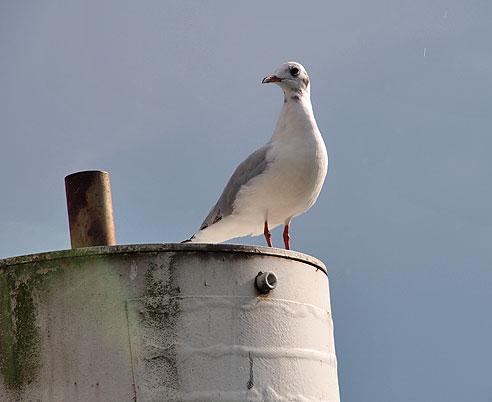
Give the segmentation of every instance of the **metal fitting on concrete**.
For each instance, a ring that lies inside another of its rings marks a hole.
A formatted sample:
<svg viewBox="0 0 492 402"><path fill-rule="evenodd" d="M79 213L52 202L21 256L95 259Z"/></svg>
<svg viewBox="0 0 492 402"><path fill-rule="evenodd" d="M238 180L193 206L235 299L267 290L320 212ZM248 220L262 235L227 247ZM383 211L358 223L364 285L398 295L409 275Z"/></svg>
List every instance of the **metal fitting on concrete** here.
<svg viewBox="0 0 492 402"><path fill-rule="evenodd" d="M268 293L272 290L276 288L277 284L277 279L276 274L270 271L266 271L268 272L259 272L255 279L255 284L258 291L263 294L267 294Z"/></svg>

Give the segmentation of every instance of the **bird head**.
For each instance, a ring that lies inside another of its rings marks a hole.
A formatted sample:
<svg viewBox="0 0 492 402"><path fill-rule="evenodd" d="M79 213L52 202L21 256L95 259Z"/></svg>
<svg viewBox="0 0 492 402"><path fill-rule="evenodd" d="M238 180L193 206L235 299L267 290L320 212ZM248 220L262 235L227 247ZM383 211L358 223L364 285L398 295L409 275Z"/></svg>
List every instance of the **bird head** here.
<svg viewBox="0 0 492 402"><path fill-rule="evenodd" d="M262 83L275 83L281 87L286 93L293 92L303 93L305 92L309 93L309 78L307 72L301 64L296 62L288 62L283 64L276 70L274 75L267 76L262 81Z"/></svg>

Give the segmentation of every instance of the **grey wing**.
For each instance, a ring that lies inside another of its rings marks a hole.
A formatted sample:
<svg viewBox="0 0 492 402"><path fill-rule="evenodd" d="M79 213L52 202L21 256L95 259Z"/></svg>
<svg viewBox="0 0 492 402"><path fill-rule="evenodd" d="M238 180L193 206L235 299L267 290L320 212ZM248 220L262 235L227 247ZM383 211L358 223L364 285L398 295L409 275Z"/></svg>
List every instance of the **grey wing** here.
<svg viewBox="0 0 492 402"><path fill-rule="evenodd" d="M238 193L242 186L246 184L253 178L259 175L265 171L271 161L267 160L267 153L271 144L267 144L247 157L236 169L226 185L219 199L208 215L205 219L200 228L202 230L221 220L223 218L232 214L235 200Z"/></svg>

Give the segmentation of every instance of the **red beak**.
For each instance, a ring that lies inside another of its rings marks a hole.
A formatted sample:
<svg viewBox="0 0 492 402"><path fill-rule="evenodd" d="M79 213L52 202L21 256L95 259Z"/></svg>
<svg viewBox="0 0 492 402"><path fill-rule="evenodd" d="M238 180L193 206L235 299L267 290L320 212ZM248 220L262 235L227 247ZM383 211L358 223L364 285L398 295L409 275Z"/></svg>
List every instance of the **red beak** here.
<svg viewBox="0 0 492 402"><path fill-rule="evenodd" d="M271 75L266 77L262 80L262 83L279 82L280 82L283 80L275 75Z"/></svg>

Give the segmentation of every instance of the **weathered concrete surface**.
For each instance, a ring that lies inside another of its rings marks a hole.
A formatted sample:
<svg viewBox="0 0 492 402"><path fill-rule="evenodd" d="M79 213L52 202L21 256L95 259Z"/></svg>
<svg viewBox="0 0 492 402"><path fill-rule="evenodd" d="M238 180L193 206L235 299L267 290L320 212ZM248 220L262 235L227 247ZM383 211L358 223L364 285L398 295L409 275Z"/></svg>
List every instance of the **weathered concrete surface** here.
<svg viewBox="0 0 492 402"><path fill-rule="evenodd" d="M320 261L300 253L264 247L190 244L166 244L84 248L0 260L0 401L86 402L229 401L339 401L336 362L326 269ZM277 287L267 295L260 295L253 284L258 271L273 271L278 279Z"/></svg>

